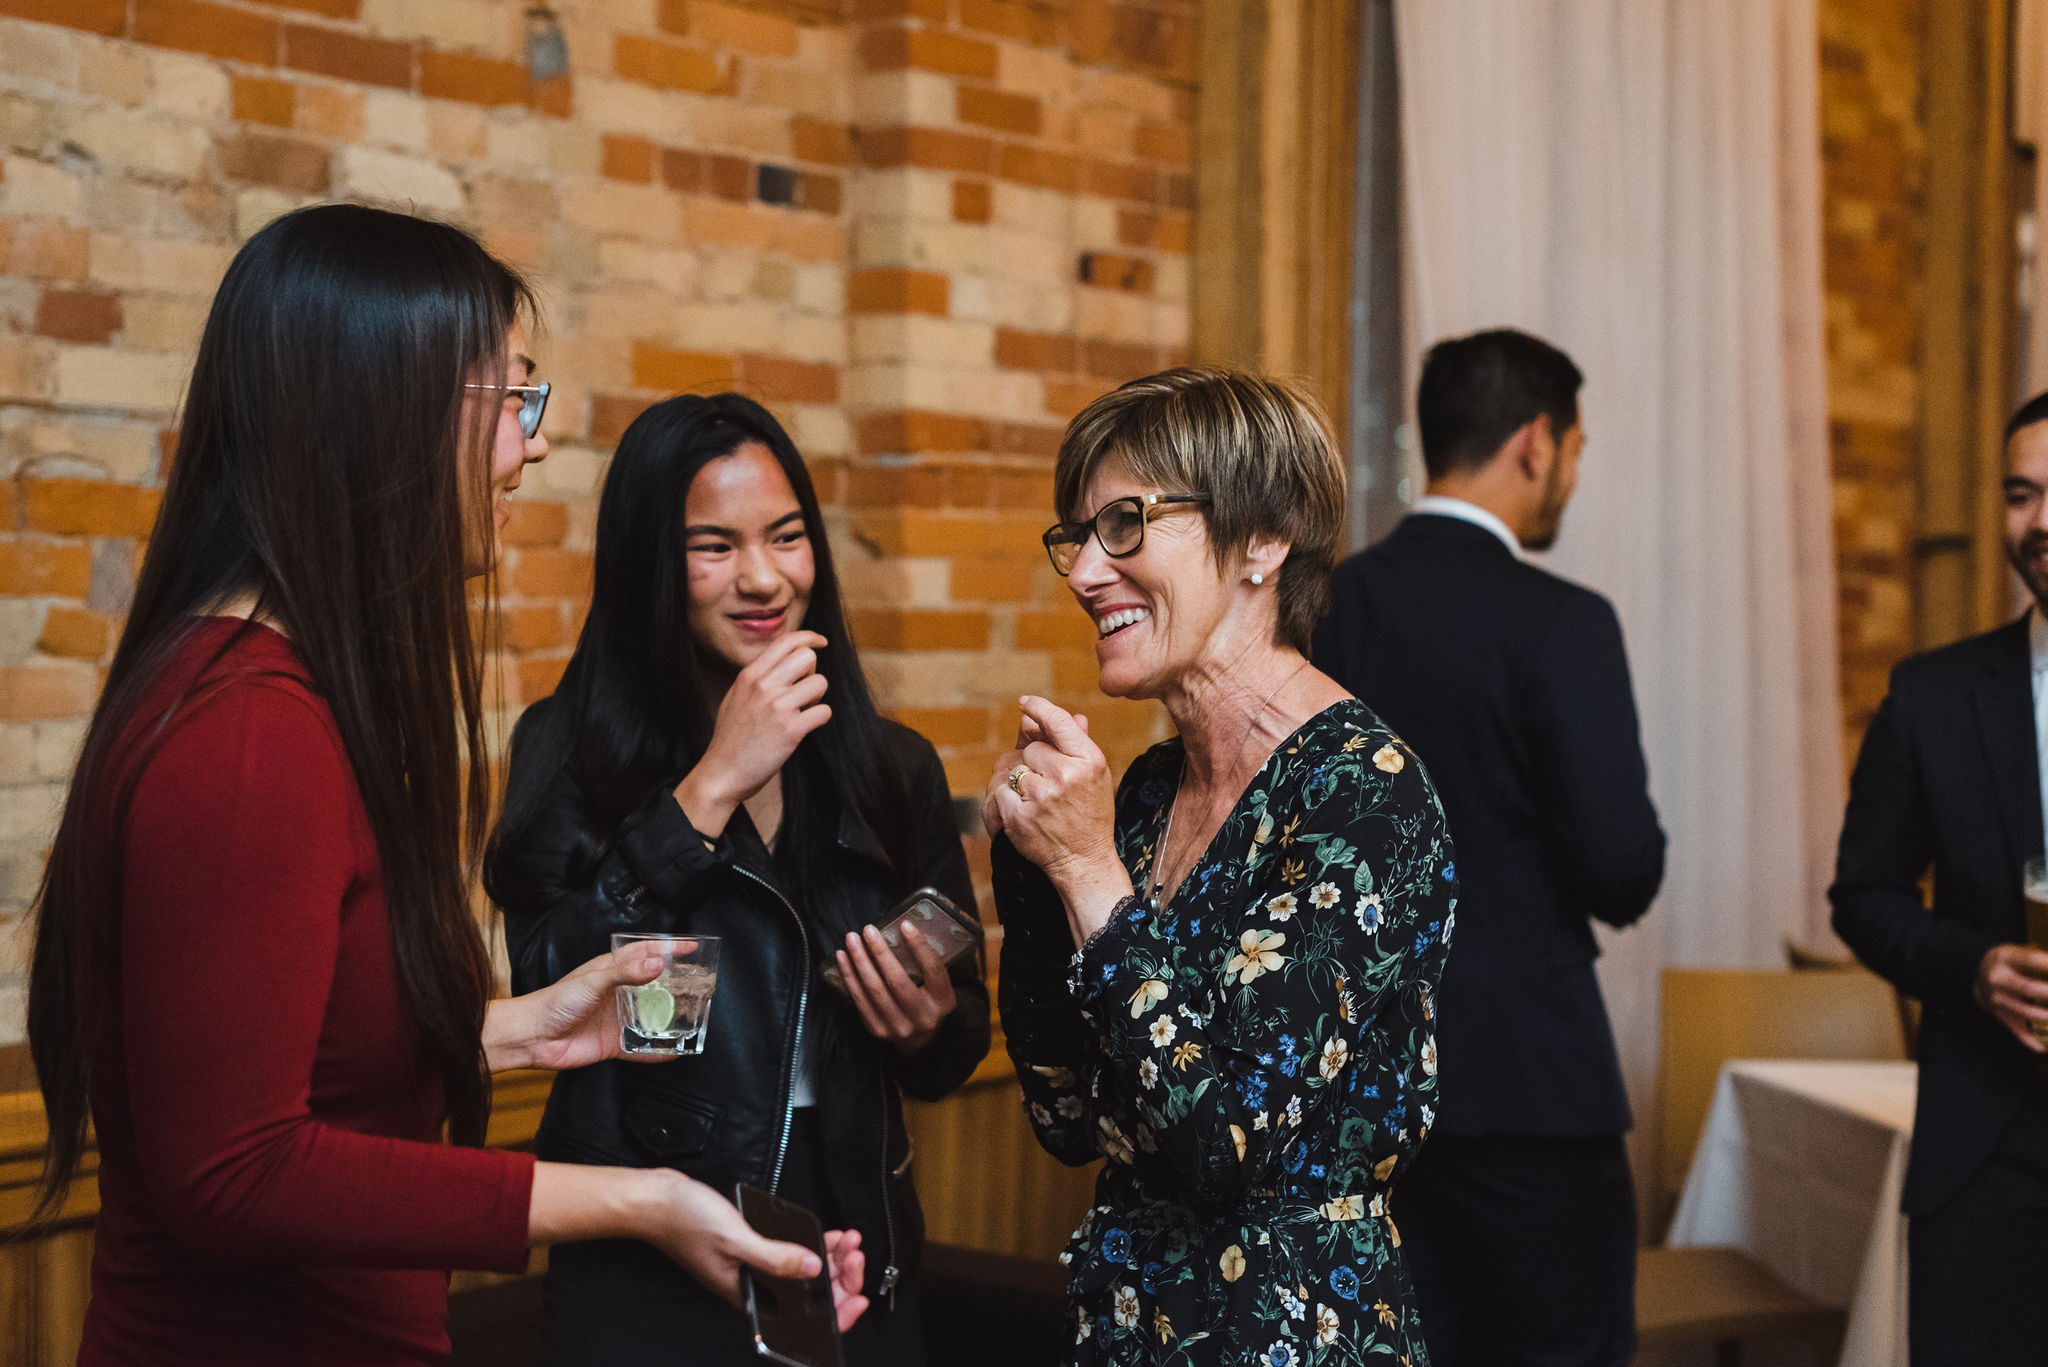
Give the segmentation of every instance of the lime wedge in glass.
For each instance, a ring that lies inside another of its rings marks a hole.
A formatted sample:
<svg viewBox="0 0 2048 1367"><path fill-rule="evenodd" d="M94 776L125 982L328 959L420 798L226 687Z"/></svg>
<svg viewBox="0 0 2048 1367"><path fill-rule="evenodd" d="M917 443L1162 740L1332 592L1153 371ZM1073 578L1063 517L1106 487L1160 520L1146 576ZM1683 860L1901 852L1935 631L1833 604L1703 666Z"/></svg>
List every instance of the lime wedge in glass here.
<svg viewBox="0 0 2048 1367"><path fill-rule="evenodd" d="M657 981L633 989L637 1027L644 1033L659 1035L670 1028L675 1016L675 1003L673 995Z"/></svg>

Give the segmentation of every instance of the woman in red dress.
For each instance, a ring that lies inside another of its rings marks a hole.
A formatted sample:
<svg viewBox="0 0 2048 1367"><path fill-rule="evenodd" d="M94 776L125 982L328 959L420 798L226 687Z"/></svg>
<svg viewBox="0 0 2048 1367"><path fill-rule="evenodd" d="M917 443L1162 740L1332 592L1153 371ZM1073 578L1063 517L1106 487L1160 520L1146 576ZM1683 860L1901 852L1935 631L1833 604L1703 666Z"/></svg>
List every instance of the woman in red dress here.
<svg viewBox="0 0 2048 1367"><path fill-rule="evenodd" d="M480 651L471 631L471 582L494 569L509 494L547 449L521 318L532 304L524 282L457 229L400 214L333 204L290 213L251 237L225 275L200 344L163 504L55 839L39 904L30 996L30 1043L51 1126L46 1209L75 1176L90 1119L99 1141L101 1195L82 1363L426 1363L446 1357L446 1268L524 1269L529 1244L596 1237L644 1238L728 1297L744 1264L788 1274L816 1268L811 1254L753 1236L722 1196L676 1172L559 1165L482 1147L493 1068L582 1065L617 1053L612 989L654 977L657 956L599 957L544 992L498 1001L469 900L488 810ZM861 1311L858 1237L828 1239L844 1321Z"/></svg>

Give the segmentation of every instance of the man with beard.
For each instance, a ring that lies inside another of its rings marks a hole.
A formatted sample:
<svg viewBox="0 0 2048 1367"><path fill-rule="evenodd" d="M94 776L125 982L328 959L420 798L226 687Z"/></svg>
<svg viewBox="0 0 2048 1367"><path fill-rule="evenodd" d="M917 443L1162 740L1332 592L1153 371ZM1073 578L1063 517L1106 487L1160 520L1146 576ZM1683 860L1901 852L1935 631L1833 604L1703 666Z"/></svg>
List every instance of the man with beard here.
<svg viewBox="0 0 2048 1367"><path fill-rule="evenodd" d="M2028 946L2022 876L2025 863L2044 854L2043 791L2048 771L2048 393L2021 406L2006 426L2003 533L2008 556L2033 598L2029 611L2003 627L1902 662L1868 730L1855 768L1830 896L1835 929L1865 964L1923 1003L1917 1112L1901 1207L1909 1217L1909 1344L1913 1367L2040 1361L2048 1347L2048 1120L2041 1032L2048 1032L2048 953ZM1932 871L1932 908L1923 897L1923 879Z"/></svg>
<svg viewBox="0 0 2048 1367"><path fill-rule="evenodd" d="M1458 853L1456 931L1438 995L1441 1114L1409 1117L1431 1135L1394 1202L1435 1367L1482 1364L1627 1364L1634 1350L1635 1199L1622 1138L1631 1123L1611 1029L1594 973L1593 919L1624 927L1645 913L1662 879L1665 839L1652 806L1620 626L1607 600L1524 561L1523 551L1551 546L1574 487L1584 435L1577 412L1581 373L1563 352L1525 333L1499 329L1437 343L1424 364L1416 403L1429 491L1387 540L1337 567L1332 608L1316 635L1315 662L1375 710L1415 749L1435 779Z"/></svg>

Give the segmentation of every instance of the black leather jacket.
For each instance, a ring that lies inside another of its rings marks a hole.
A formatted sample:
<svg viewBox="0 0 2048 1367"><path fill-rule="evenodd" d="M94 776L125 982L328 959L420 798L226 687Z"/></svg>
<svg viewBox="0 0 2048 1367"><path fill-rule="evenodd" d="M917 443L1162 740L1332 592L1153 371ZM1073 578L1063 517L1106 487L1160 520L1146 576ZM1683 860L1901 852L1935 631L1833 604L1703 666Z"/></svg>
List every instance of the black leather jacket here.
<svg viewBox="0 0 2048 1367"><path fill-rule="evenodd" d="M911 1155L898 1092L933 1101L964 1083L990 1047L989 998L974 955L953 966L958 1005L925 1052L910 1060L865 1032L852 1008L818 977L830 936L791 906L769 855L742 812L710 846L689 822L667 787L656 790L614 830L596 830L582 789L564 772L521 836L497 852L492 882L502 895L514 992L536 991L608 948L611 933L693 931L723 937L705 1053L661 1064L606 1062L558 1076L535 1143L541 1160L679 1169L729 1195L740 1181L775 1190L782 1177L799 1029L815 1031L822 1011L836 1014L813 1073L829 1183L841 1222L861 1230L870 1298L886 1294L919 1265L923 1224L909 1172ZM867 920L878 922L910 889L930 884L972 913L973 890L942 767L931 745L914 731L884 720L884 744L919 803L909 817L916 866L899 871L858 813L843 816L832 876ZM593 838L608 849L585 882L567 882L570 853ZM515 731L511 765L516 772L523 752Z"/></svg>

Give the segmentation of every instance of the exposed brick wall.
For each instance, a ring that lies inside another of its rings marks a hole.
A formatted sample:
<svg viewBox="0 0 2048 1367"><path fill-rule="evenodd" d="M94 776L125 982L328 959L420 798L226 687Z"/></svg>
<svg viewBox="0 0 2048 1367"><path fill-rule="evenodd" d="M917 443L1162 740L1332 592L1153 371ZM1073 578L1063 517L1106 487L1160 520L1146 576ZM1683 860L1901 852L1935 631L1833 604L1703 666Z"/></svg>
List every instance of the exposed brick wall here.
<svg viewBox="0 0 2048 1367"><path fill-rule="evenodd" d="M1872 713L1884 695L1890 666L1915 648L1912 548L1921 455L1919 341L1924 275L1925 132L1920 101L1923 0L1820 0L1825 280L1842 684L1848 753L1853 758Z"/></svg>
<svg viewBox="0 0 2048 1367"><path fill-rule="evenodd" d="M238 242L282 210L333 197L399 202L465 223L541 283L548 310L538 350L556 394L546 425L554 453L520 491L503 579L502 672L513 709L555 686L589 589L594 504L610 444L646 402L683 389L741 388L782 416L819 476L865 659L885 705L938 743L957 791L978 792L1025 690L1086 708L1117 765L1164 732L1154 707L1106 704L1095 694L1091 630L1067 600L1036 539L1048 519L1050 458L1064 420L1113 383L1181 358L1186 343L1195 0L557 0L572 65L567 76L535 85L521 64L522 2L505 0L0 0L0 946L0 1043L19 1029L19 911L26 905L156 501L177 400L211 293Z"/></svg>

